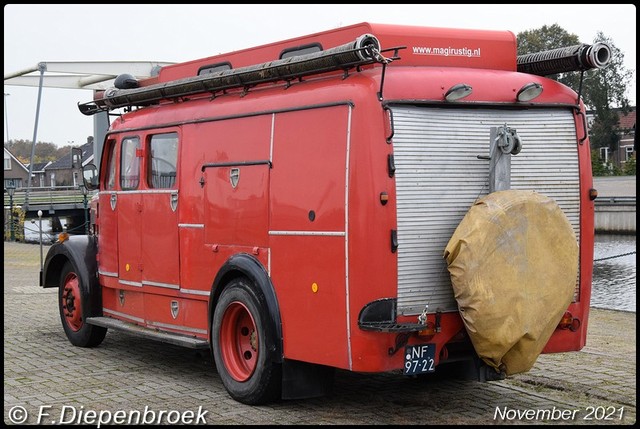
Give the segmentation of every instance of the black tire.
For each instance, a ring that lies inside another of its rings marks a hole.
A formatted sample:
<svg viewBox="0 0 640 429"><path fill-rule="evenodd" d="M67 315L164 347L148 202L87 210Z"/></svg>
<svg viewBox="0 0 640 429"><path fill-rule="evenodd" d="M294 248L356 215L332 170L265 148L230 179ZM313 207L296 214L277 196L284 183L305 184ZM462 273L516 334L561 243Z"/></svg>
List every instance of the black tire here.
<svg viewBox="0 0 640 429"><path fill-rule="evenodd" d="M80 276L71 261L67 261L62 270L60 278L58 294L58 304L61 321L66 335L69 340L73 345L81 347L94 347L99 345L104 339L107 332L107 328L97 326L86 323L85 319L93 315L93 311L91 303L94 297L89 295L98 291L91 291L88 285L84 285Z"/></svg>
<svg viewBox="0 0 640 429"><path fill-rule="evenodd" d="M274 349L275 338L263 294L256 288L251 287L250 281L245 278L236 278L225 287L215 308L211 324L211 342L215 364L223 384L231 397L239 402L250 405L266 404L280 399L282 378L281 364L273 362L269 352Z"/></svg>

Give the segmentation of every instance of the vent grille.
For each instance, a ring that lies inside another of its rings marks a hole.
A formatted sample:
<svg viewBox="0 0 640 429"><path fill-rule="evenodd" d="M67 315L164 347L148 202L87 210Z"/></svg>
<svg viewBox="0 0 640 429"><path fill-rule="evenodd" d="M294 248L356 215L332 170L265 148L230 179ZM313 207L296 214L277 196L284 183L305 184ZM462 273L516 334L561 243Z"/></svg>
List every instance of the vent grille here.
<svg viewBox="0 0 640 429"><path fill-rule="evenodd" d="M579 234L579 173L574 119L570 109L533 109L520 111L493 109L459 109L407 106L394 106L393 111L395 133L393 139L396 174L398 233L398 313L404 315L420 314L428 303L429 314L436 311L458 311L443 253L448 241L472 204L479 198L488 194L490 161L477 156L489 157L490 128L506 125L516 129L523 142L522 152L511 158L511 188L536 191L554 199L568 217L578 240Z"/></svg>

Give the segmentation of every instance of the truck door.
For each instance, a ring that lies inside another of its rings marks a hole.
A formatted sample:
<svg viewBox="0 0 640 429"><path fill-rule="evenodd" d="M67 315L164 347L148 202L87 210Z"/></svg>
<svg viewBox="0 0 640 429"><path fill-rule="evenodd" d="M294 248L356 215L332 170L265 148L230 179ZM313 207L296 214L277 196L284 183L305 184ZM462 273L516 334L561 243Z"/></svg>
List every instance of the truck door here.
<svg viewBox="0 0 640 429"><path fill-rule="evenodd" d="M102 169L105 173L102 189L98 196L97 225L98 248L99 248L98 268L100 276L100 284L108 286L117 287L118 269L118 246L117 223L117 186L118 182L117 169L117 152L118 146L115 139L109 139L106 144L107 149L106 151L107 155L103 163Z"/></svg>
<svg viewBox="0 0 640 429"><path fill-rule="evenodd" d="M178 159L178 132L173 132L150 135L147 139L147 147L146 180L148 189L142 193L143 240L142 245L142 282L145 287L150 286L179 290L179 251L178 228L178 192L176 178Z"/></svg>
<svg viewBox="0 0 640 429"><path fill-rule="evenodd" d="M201 128L203 135L215 136L216 150L208 150L202 170L205 178L205 242L220 245L224 250L220 254L233 249L259 247L266 247L268 243L268 213L269 159L272 117L265 115L212 122Z"/></svg>
<svg viewBox="0 0 640 429"><path fill-rule="evenodd" d="M118 239L118 261L120 284L138 287L142 287L141 278L142 262L140 258L141 249L142 209L140 187L140 176L142 153L140 140L139 136L129 136L123 138L121 142L120 175L120 185L121 191L117 193L117 198L115 203L118 221L117 231Z"/></svg>
<svg viewBox="0 0 640 429"><path fill-rule="evenodd" d="M322 108L280 113L275 115L273 145L273 165L270 190L271 198L270 214L271 274L277 290L282 319L285 355L292 359L345 367L348 361L347 346L346 252L346 222L345 211L347 194L346 179L350 113L350 106L333 106Z"/></svg>

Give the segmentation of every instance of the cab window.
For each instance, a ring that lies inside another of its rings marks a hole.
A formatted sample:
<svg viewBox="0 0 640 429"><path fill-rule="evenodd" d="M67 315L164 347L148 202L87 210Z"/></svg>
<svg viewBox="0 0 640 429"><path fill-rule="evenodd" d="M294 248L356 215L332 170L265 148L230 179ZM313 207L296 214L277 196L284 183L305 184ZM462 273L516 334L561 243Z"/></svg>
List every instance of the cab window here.
<svg viewBox="0 0 640 429"><path fill-rule="evenodd" d="M105 182L105 186L107 190L111 190L115 189L116 183L116 150L117 146L114 140L109 140L110 147L108 157L107 164L107 168Z"/></svg>
<svg viewBox="0 0 640 429"><path fill-rule="evenodd" d="M149 145L148 182L150 188L162 189L173 188L176 182L176 171L178 151L178 133L171 133L159 134L151 136Z"/></svg>
<svg viewBox="0 0 640 429"><path fill-rule="evenodd" d="M140 179L140 165L141 157L139 156L140 152L140 141L138 137L129 137L122 140L121 161L121 170L120 185L123 190L132 190L138 188Z"/></svg>

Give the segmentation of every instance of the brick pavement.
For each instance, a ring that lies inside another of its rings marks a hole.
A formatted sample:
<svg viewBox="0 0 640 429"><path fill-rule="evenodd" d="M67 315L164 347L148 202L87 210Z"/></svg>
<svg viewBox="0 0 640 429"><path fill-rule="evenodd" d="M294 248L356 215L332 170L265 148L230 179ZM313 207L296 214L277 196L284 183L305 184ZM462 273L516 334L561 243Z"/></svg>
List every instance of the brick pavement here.
<svg viewBox="0 0 640 429"><path fill-rule="evenodd" d="M308 425L315 424L384 425L445 424L633 424L636 420L636 313L592 309L587 344L581 352L541 355L530 372L513 376L504 381L483 383L446 378L437 373L427 378L407 378L398 374L361 374L338 370L333 393L325 397L307 400L283 401L265 406L247 406L232 400L224 390L209 354L151 341L110 330L101 346L91 349L73 347L66 339L59 320L56 290L38 287L39 245L4 242L4 421L8 425L24 411L28 414L26 423L46 423L59 422L96 424L98 420L92 413L136 419L145 417L164 424L179 419L179 423ZM530 415L541 410L555 411L546 419L517 417L528 410ZM585 420L591 410L592 420ZM164 410L163 419L157 417Z"/></svg>

